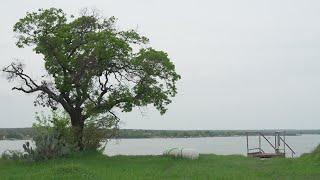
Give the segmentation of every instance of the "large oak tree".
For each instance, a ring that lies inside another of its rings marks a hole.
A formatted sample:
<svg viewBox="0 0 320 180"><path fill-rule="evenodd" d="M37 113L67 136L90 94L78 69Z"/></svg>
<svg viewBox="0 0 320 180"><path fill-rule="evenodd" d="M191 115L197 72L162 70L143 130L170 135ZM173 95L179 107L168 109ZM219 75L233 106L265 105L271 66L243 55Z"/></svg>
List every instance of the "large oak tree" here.
<svg viewBox="0 0 320 180"><path fill-rule="evenodd" d="M27 13L25 17L21 19L15 24L13 29L17 36L17 44L18 48L33 47L34 52L41 55L46 72L41 79L34 79L25 73L23 64L15 61L3 69L9 80L20 79L22 83L12 89L28 93L37 93L36 104L50 107L54 109L61 106L69 115L79 147L82 148L82 134L85 121L92 116L103 115L114 115L113 110L118 109L127 112L131 111L134 107L152 104L162 114L166 112L166 106L171 102L170 98L177 94L176 83L181 77L176 73L174 64L170 60L165 52L156 50L148 46L148 39L133 30L119 30L115 24L115 17L103 18L94 13L83 13L76 17L72 16L68 17L61 9L52 8L48 9L40 9L36 12Z"/></svg>

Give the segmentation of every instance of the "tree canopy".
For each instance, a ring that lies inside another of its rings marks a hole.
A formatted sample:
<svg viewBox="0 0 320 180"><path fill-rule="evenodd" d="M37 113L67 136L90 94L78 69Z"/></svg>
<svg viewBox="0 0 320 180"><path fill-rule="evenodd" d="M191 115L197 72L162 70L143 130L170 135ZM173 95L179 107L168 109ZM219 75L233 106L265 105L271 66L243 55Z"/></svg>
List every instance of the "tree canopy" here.
<svg viewBox="0 0 320 180"><path fill-rule="evenodd" d="M37 105L48 106L55 109L61 105L70 116L72 125L81 129L85 120L91 116L106 115L114 115L113 110L117 108L126 112L131 111L134 107L152 104L162 114L166 112L166 107L177 93L176 82L181 78L176 72L174 65L165 52L153 49L148 43L149 39L141 35L135 30L120 30L116 26L116 17L105 18L95 13L84 12L77 17L67 15L61 9L52 8L48 9L40 9L36 12L30 12L15 24L13 30L18 35L16 44L19 48L32 47L34 52L41 55L46 72L41 79L35 80L24 72L24 64L15 61L3 69L9 80L20 79L23 83L12 88L27 93L39 93L34 103Z"/></svg>

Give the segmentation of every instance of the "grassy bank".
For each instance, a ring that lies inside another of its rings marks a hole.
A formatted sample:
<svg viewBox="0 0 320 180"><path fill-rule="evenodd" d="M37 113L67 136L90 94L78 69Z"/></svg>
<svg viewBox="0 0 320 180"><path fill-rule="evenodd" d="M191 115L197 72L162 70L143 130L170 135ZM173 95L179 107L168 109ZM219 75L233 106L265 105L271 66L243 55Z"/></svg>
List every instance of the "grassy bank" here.
<svg viewBox="0 0 320 180"><path fill-rule="evenodd" d="M206 155L200 155L199 160L174 159L166 157L156 156L124 156L108 157L94 153L91 154L77 155L67 159L59 159L41 162L30 163L20 162L15 162L4 160L0 160L0 179L93 179L320 179L320 161L315 161L314 158L308 157L293 159L281 159L261 160L234 155L230 156Z"/></svg>

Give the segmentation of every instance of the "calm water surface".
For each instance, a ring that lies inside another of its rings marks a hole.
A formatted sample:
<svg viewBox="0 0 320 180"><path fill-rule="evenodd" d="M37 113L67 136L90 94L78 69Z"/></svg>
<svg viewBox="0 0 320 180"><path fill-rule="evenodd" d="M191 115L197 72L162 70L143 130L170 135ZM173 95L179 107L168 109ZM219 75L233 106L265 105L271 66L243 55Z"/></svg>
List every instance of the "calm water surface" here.
<svg viewBox="0 0 320 180"><path fill-rule="evenodd" d="M217 137L195 138L161 138L139 139L123 139L113 140L109 141L104 153L111 156L116 155L160 155L164 150L175 147L191 148L195 149L201 153L212 153L220 155L241 154L246 155L246 138L241 136L239 137ZM313 150L320 142L320 135L303 135L301 136L287 136L286 141L296 152L295 158L304 153L307 153ZM22 140L9 141L7 140L0 140L0 154L7 149L22 150L22 144L26 141ZM258 142L258 137L249 137L249 144L251 148L257 146ZM262 141L262 146L264 150L272 152L272 150L269 146L266 141ZM272 142L274 142L274 137L266 137Z"/></svg>

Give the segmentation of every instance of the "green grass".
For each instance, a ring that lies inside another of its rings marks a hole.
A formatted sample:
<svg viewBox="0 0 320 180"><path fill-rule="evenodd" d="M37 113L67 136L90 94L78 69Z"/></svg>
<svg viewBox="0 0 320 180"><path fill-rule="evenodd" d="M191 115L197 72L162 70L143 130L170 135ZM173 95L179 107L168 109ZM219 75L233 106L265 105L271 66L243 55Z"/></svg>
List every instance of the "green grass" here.
<svg viewBox="0 0 320 180"><path fill-rule="evenodd" d="M76 155L66 159L58 159L32 163L22 162L17 162L5 160L0 160L0 179L62 179L131 179L201 179L291 179L320 179L320 160L316 160L311 156L306 156L302 158L292 159L277 158L277 159L262 160L235 155L228 156L208 155L200 155L199 160L173 159L169 157L155 156L121 156L109 157L95 153Z"/></svg>

